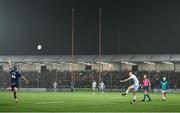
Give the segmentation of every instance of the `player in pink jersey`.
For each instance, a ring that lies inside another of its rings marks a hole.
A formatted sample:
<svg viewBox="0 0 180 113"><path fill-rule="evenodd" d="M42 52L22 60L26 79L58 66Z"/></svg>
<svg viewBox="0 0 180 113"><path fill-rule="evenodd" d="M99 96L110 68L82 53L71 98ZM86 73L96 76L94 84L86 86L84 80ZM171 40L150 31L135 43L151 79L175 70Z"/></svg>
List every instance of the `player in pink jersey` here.
<svg viewBox="0 0 180 113"><path fill-rule="evenodd" d="M149 90L151 89L151 85L150 81L147 77L147 75L144 75L143 78L143 82L142 87L144 91L144 99L141 101L146 101L146 96L148 99L148 101L151 101L151 99L149 95Z"/></svg>

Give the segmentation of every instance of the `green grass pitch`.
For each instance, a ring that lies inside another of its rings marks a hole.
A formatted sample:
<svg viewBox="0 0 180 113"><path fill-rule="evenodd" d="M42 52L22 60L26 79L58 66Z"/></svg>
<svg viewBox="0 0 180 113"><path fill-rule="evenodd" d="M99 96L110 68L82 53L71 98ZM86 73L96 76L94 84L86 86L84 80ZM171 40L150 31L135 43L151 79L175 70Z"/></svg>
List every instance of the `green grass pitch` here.
<svg viewBox="0 0 180 113"><path fill-rule="evenodd" d="M100 94L98 93L94 95L90 92L62 92L58 93L50 92L18 92L19 103L15 103L12 97L12 93L8 92L0 92L0 112L54 112L161 112L165 111L169 112L173 111L174 112L180 112L180 94L168 94L167 96L167 100L163 102L162 100L161 102L161 95L156 93L152 94L151 93L152 101L150 102L141 102L142 97L143 99L143 94L138 92L137 101L135 104L130 104L130 101L132 97L131 93L124 97L119 94L121 93L116 92Z"/></svg>

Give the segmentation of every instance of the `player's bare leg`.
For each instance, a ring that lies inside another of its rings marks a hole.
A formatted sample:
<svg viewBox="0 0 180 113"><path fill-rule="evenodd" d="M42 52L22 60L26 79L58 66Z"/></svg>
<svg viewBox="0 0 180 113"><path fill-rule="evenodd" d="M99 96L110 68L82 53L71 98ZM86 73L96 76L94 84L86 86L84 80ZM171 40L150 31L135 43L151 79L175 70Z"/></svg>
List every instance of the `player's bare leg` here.
<svg viewBox="0 0 180 113"><path fill-rule="evenodd" d="M14 98L16 103L18 102L17 95L16 96L17 88L15 87L12 88Z"/></svg>
<svg viewBox="0 0 180 113"><path fill-rule="evenodd" d="M123 96L125 96L129 91L129 90L133 88L133 86L129 86L127 90L125 90L127 91L121 94Z"/></svg>
<svg viewBox="0 0 180 113"><path fill-rule="evenodd" d="M162 100L164 100L164 93L162 93Z"/></svg>
<svg viewBox="0 0 180 113"><path fill-rule="evenodd" d="M136 101L136 91L133 91L133 101L132 99L131 104L135 103Z"/></svg>
<svg viewBox="0 0 180 113"><path fill-rule="evenodd" d="M165 101L166 99L166 93L164 91L162 94L162 101Z"/></svg>

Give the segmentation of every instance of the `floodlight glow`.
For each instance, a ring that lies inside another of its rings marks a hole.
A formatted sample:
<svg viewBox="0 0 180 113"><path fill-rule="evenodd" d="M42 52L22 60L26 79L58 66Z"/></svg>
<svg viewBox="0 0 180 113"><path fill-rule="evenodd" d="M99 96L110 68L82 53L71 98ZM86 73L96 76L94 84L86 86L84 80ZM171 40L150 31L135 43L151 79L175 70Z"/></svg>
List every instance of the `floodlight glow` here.
<svg viewBox="0 0 180 113"><path fill-rule="evenodd" d="M104 62L95 62L98 64L102 64Z"/></svg>
<svg viewBox="0 0 180 113"><path fill-rule="evenodd" d="M78 62L76 63L82 64L86 63L84 62Z"/></svg>
<svg viewBox="0 0 180 113"><path fill-rule="evenodd" d="M67 62L60 62L61 64L65 64Z"/></svg>
<svg viewBox="0 0 180 113"><path fill-rule="evenodd" d="M120 63L126 64L129 62L122 62Z"/></svg>
<svg viewBox="0 0 180 113"><path fill-rule="evenodd" d="M106 63L102 62L101 64L108 65L110 63Z"/></svg>
<svg viewBox="0 0 180 113"><path fill-rule="evenodd" d="M89 63L85 63L85 65L92 65Z"/></svg>
<svg viewBox="0 0 180 113"><path fill-rule="evenodd" d="M65 63L71 65L73 64L71 63Z"/></svg>
<svg viewBox="0 0 180 113"><path fill-rule="evenodd" d="M92 65L90 63L82 62L76 62L79 64L90 65Z"/></svg>
<svg viewBox="0 0 180 113"><path fill-rule="evenodd" d="M137 65L135 63L127 62L121 62L121 63L129 65Z"/></svg>
<svg viewBox="0 0 180 113"><path fill-rule="evenodd" d="M146 64L154 65L156 63L150 62L143 62Z"/></svg>
<svg viewBox="0 0 180 113"><path fill-rule="evenodd" d="M174 63L170 62L163 62L161 63L168 64L172 65Z"/></svg>

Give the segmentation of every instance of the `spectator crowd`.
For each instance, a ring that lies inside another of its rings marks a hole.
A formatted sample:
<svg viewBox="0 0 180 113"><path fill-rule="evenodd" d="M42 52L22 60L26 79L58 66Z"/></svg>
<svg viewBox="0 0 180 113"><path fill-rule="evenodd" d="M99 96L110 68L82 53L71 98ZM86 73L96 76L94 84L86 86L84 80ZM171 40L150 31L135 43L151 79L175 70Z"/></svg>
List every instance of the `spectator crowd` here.
<svg viewBox="0 0 180 113"><path fill-rule="evenodd" d="M92 81L101 82L102 80L105 84L107 89L108 88L116 89L121 88L125 88L130 84L132 84L131 81L127 83L121 83L119 82L120 80L128 77L128 75L127 70L121 71L104 71L100 72L97 70L88 70L71 72L69 71L55 71L57 70L50 71L46 70L48 71L41 72L33 71L25 72L21 72L21 74L25 76L29 81L29 84L25 84L24 81L20 81L20 87L27 88L53 88L53 87L52 83L57 82L58 86L62 88L70 88L72 84L72 80L75 88L91 88ZM169 83L170 88L180 88L180 83L177 81L180 81L180 72L170 71L136 71L138 72L134 72L141 82L144 74L146 74L150 80L152 85L152 88L158 88L159 84L159 81L164 77L166 77ZM9 72L1 71L0 74L0 88L5 88L9 86L10 82Z"/></svg>

